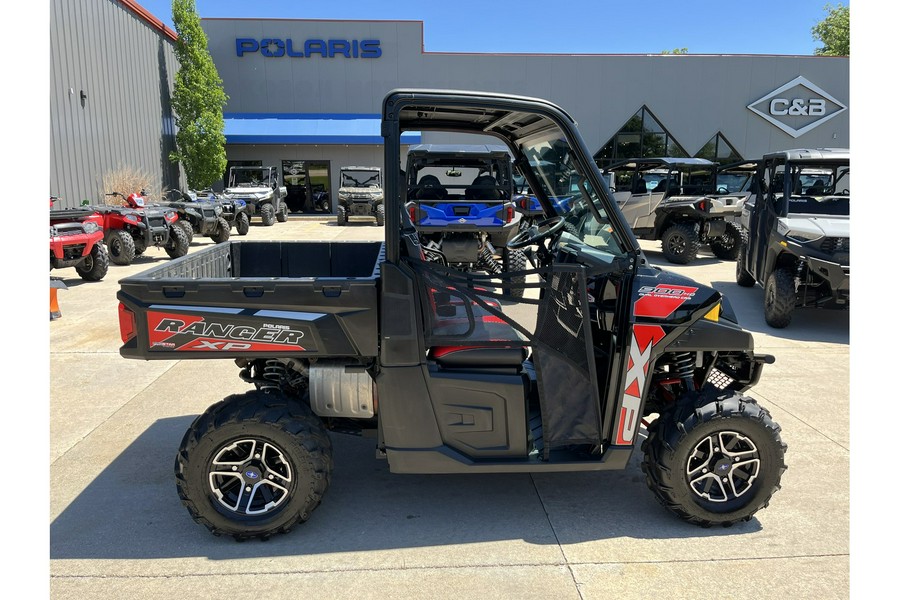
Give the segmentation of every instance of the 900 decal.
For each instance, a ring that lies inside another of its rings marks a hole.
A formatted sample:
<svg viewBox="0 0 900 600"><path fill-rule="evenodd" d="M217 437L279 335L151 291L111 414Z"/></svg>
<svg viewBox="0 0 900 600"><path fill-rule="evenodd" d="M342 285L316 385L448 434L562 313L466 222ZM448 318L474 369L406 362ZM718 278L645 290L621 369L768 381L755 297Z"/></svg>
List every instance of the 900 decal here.
<svg viewBox="0 0 900 600"><path fill-rule="evenodd" d="M150 311L147 313L150 350L171 351L230 352L276 351L302 352L311 350L301 342L308 341L307 329L291 325L268 323L248 325L237 322L220 322L201 316L165 313Z"/></svg>

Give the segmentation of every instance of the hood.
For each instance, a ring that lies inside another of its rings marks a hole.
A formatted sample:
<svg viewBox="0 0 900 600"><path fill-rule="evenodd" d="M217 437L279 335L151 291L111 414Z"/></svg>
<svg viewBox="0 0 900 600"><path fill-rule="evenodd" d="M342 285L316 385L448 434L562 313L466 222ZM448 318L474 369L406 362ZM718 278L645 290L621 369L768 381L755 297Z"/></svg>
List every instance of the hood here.
<svg viewBox="0 0 900 600"><path fill-rule="evenodd" d="M370 194L375 195L384 193L381 188L364 187L340 187L339 192L359 194Z"/></svg>
<svg viewBox="0 0 900 600"><path fill-rule="evenodd" d="M778 220L777 230L779 234L784 235L789 231L801 232L817 236L850 238L850 228L849 217L843 216L791 216Z"/></svg>
<svg viewBox="0 0 900 600"><path fill-rule="evenodd" d="M242 187L226 188L224 193L229 194L241 195L258 194L267 194L272 193L272 188L265 186L261 186L259 187Z"/></svg>

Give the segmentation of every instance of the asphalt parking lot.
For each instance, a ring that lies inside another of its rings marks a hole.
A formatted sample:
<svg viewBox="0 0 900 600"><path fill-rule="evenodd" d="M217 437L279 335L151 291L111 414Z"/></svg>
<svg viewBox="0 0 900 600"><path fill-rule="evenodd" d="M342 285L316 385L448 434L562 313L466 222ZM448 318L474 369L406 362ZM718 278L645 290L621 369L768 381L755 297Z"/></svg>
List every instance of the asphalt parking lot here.
<svg viewBox="0 0 900 600"><path fill-rule="evenodd" d="M82 282L73 269L54 271L70 288L58 293L62 318L50 323L50 591L52 599L193 598L583 598L847 598L850 594L850 529L849 312L798 311L790 328L771 330L762 318L762 290L741 288L734 283L734 263L720 261L707 252L691 265L676 267L664 262L657 241L644 246L650 261L715 287L728 296L743 326L753 332L757 350L777 357L751 392L783 428L788 468L770 506L750 521L727 528L702 529L677 520L658 505L645 485L636 451L627 470L621 472L450 476L391 475L385 461L375 459L373 439L333 435L335 468L330 489L308 523L266 542L238 542L215 537L193 522L177 497L172 468L179 441L193 418L222 397L248 389L230 360L137 361L120 358L116 293L119 279L169 259L162 250L152 249L130 266L112 266L103 282ZM347 226L295 218L268 228L254 223L245 239L381 239L384 231L372 222L353 221ZM191 252L213 243L207 238L195 237Z"/></svg>

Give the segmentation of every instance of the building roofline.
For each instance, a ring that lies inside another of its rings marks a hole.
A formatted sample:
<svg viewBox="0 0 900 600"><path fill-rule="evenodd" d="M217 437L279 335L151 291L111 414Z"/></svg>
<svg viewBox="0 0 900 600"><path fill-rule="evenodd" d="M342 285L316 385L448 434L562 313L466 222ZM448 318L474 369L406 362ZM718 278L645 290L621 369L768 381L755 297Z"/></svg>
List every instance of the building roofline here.
<svg viewBox="0 0 900 600"><path fill-rule="evenodd" d="M178 39L177 33L165 25L163 22L134 0L118 0L119 3L133 12L137 16L143 20L149 25L158 30L164 35L174 42Z"/></svg>

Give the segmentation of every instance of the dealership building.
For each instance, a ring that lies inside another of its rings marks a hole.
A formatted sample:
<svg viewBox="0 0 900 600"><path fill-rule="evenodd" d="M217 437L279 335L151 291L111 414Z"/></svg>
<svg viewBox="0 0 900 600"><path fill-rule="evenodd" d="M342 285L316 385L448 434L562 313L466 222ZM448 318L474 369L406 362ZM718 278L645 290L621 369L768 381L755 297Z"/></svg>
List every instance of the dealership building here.
<svg viewBox="0 0 900 600"><path fill-rule="evenodd" d="M383 166L380 114L382 98L393 88L467 89L538 97L553 101L575 118L581 134L600 167L620 159L657 155L701 157L725 163L754 158L771 151L802 147L849 147L849 59L845 57L745 55L486 54L425 51L426 23L419 21L372 21L202 18L212 57L229 98L225 111L228 165L274 166L291 191L294 214L313 213L312 192L336 190L341 166ZM85 89L92 72L118 73L104 62L144 61L146 76L137 89L150 96L127 110L119 106L116 120L106 126L128 132L132 119L153 129L150 142L157 155L145 163L160 170L163 184L174 188L185 181L159 158L172 147L171 84L175 68L171 53L174 34L132 0L51 0L51 41L66 36L67 52L84 53L83 60L61 59L55 73L51 49L51 110L89 122L84 107L105 101ZM105 168L102 158L87 166L98 173L69 173L62 156L84 131L100 131L106 144L119 142L117 134L102 134L103 125L63 121L51 126L52 184L64 188L66 176L81 178L77 194L101 191L83 185ZM119 11L127 17L103 20L117 27L144 28L147 41L125 59L77 45L77 39L88 39L93 14ZM457 141L437 132L407 132L402 140L409 144ZM112 148L109 157L129 156Z"/></svg>

